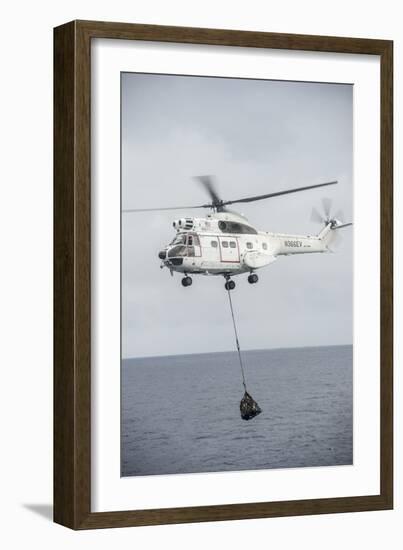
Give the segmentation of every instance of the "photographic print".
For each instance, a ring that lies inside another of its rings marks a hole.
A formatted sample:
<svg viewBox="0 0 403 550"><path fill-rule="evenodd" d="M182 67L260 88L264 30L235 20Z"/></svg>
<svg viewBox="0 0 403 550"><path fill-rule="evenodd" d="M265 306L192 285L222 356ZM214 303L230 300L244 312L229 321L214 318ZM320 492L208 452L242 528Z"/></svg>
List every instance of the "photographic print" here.
<svg viewBox="0 0 403 550"><path fill-rule="evenodd" d="M352 465L353 457L353 85L342 84L135 73L121 73L121 476L137 476Z"/></svg>
<svg viewBox="0 0 403 550"><path fill-rule="evenodd" d="M387 40L91 21L79 20L57 26L54 34L54 521L73 529L90 529L393 509L393 41Z"/></svg>

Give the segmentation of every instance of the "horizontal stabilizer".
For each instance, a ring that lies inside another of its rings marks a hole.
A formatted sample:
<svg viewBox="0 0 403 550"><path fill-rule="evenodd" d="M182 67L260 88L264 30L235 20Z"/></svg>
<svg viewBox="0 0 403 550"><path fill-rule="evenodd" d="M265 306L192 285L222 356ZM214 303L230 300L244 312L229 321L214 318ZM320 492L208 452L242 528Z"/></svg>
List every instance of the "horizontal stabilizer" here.
<svg viewBox="0 0 403 550"><path fill-rule="evenodd" d="M351 222L349 223L345 223L336 225L332 227L332 230L340 229L346 227L351 226L354 224Z"/></svg>

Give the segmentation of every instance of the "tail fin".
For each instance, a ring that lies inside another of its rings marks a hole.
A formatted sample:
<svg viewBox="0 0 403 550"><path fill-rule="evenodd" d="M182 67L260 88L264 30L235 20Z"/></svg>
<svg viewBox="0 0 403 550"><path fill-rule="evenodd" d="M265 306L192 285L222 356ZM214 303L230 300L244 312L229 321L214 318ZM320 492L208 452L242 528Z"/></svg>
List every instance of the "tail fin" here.
<svg viewBox="0 0 403 550"><path fill-rule="evenodd" d="M340 236L336 230L353 225L351 222L347 223L342 223L337 220L330 220L318 235L318 237L326 249L329 250L329 244L338 237L340 240Z"/></svg>
<svg viewBox="0 0 403 550"><path fill-rule="evenodd" d="M331 241L333 236L332 233L333 226L332 228L332 223L328 222L322 230L318 235L318 237L326 248Z"/></svg>

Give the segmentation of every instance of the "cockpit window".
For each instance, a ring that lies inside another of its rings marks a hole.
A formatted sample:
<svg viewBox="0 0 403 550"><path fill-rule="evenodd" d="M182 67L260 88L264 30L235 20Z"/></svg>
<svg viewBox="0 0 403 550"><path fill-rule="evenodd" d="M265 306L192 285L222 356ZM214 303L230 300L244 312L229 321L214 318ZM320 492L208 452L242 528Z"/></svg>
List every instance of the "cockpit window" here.
<svg viewBox="0 0 403 550"><path fill-rule="evenodd" d="M199 238L197 234L181 233L176 235L172 242L170 243L170 247L171 247L168 251L168 258L181 257L193 257L201 253L194 249L200 246L200 242Z"/></svg>
<svg viewBox="0 0 403 550"><path fill-rule="evenodd" d="M188 234L187 238L187 242L188 246L200 246L200 243L199 238L197 234Z"/></svg>
<svg viewBox="0 0 403 550"><path fill-rule="evenodd" d="M168 258L179 257L185 257L189 255L188 253L188 249L186 246L182 245L176 245L169 249L168 252Z"/></svg>
<svg viewBox="0 0 403 550"><path fill-rule="evenodd" d="M186 234L182 234L177 234L170 244L170 245L185 244L186 244Z"/></svg>

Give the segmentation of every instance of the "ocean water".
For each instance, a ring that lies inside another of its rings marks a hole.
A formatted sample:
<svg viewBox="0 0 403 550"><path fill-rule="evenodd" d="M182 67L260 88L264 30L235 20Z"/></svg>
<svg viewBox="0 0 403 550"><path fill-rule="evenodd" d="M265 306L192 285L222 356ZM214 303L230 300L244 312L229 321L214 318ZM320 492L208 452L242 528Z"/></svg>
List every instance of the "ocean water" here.
<svg viewBox="0 0 403 550"><path fill-rule="evenodd" d="M240 418L239 403L243 395L240 370L236 352L172 356L123 360L122 368L121 475L125 476L305 467L353 464L353 448L352 414L353 406L353 369L352 346L325 347L246 351L243 355L248 391L259 404L263 412L253 420L245 421Z"/></svg>

